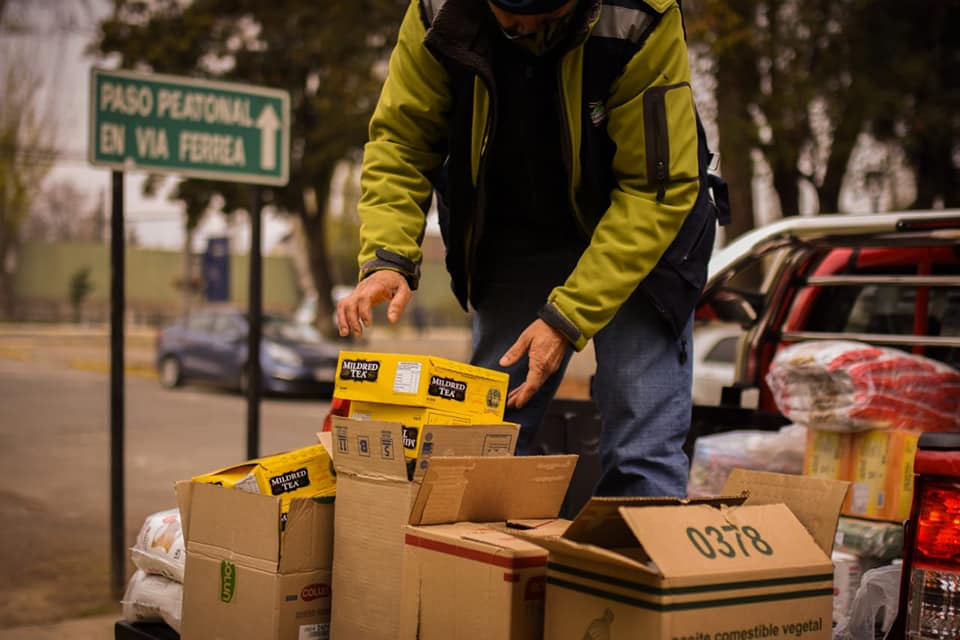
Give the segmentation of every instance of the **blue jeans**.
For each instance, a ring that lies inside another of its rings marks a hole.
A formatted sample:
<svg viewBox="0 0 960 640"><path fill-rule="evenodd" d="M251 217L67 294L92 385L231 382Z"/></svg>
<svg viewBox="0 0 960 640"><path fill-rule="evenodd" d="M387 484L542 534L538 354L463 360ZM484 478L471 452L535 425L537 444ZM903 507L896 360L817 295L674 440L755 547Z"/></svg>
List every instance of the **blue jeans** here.
<svg viewBox="0 0 960 640"><path fill-rule="evenodd" d="M602 472L593 494L619 496L686 496L689 460L682 449L690 425L692 406L691 391L692 317L680 338L675 335L642 292L637 291L627 300L609 324L593 337L597 366L593 387L601 418L600 452ZM499 366L498 361L526 327L534 321L550 290L565 279L573 264L553 264L540 258L525 265L514 264L508 273L502 273L493 281L484 283L483 293L474 315L472 364L509 372L511 389L522 383L528 373L526 357L510 369ZM517 455L526 455L562 379L572 352L568 353L561 366L523 409L506 409L504 420L521 424Z"/></svg>

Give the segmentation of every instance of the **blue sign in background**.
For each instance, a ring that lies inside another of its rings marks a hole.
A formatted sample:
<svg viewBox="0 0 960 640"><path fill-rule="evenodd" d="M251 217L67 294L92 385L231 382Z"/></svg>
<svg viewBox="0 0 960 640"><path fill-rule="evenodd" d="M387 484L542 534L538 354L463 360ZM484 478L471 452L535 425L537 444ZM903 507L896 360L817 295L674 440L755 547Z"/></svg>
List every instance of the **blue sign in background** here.
<svg viewBox="0 0 960 640"><path fill-rule="evenodd" d="M205 299L209 302L228 302L230 298L230 266L229 243L228 238L224 237L209 238L206 251L203 257L203 274L205 286Z"/></svg>

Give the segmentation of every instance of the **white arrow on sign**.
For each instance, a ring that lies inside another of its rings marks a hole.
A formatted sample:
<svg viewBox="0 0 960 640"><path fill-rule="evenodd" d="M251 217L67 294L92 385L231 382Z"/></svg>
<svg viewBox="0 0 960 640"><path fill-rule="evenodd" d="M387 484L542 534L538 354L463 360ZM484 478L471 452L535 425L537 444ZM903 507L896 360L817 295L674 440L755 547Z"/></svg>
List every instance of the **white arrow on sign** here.
<svg viewBox="0 0 960 640"><path fill-rule="evenodd" d="M272 105L268 104L262 111L256 122L256 126L261 130L261 156L260 167L264 170L274 170L276 167L276 145L275 134L281 123Z"/></svg>

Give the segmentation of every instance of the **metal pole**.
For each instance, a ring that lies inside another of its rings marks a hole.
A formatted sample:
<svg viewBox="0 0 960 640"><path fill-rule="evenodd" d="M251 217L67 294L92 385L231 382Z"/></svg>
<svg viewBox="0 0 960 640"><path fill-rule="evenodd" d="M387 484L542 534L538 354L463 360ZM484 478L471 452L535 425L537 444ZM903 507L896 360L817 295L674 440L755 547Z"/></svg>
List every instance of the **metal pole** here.
<svg viewBox="0 0 960 640"><path fill-rule="evenodd" d="M251 459L259 457L260 422L261 372L260 353L262 322L262 267L261 244L261 220L262 192L260 187L254 187L253 192L251 212L251 245L250 250L248 312L249 318L247 380L247 458Z"/></svg>
<svg viewBox="0 0 960 640"><path fill-rule="evenodd" d="M123 594L126 577L125 511L124 506L124 332L125 282L124 175L122 171L112 171L111 255L111 351L110 387L111 525L111 587L114 600L118 600Z"/></svg>

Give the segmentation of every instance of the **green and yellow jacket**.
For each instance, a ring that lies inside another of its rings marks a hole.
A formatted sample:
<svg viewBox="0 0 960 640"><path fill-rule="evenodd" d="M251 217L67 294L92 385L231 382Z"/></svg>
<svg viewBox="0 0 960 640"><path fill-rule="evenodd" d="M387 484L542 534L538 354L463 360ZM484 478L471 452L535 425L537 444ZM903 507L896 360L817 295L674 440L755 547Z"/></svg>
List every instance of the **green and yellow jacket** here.
<svg viewBox="0 0 960 640"><path fill-rule="evenodd" d="M704 282L716 226L716 212L704 186L707 158L689 82L690 73L680 10L675 0L583 0L573 36L559 63L560 103L566 124L563 143L570 201L589 244L568 280L551 292L540 315L579 350L602 328L640 285L678 336L687 322ZM470 302L478 241L483 229L485 152L497 128L497 87L492 70L489 13L486 0L412 0L401 26L382 93L370 125L361 178L361 278L378 269L398 270L416 289L422 255L420 247L432 193L436 190L453 291L465 310Z"/></svg>

